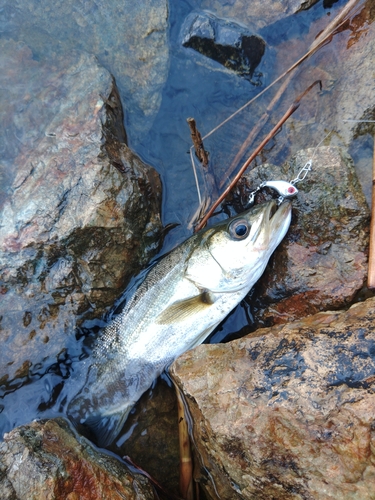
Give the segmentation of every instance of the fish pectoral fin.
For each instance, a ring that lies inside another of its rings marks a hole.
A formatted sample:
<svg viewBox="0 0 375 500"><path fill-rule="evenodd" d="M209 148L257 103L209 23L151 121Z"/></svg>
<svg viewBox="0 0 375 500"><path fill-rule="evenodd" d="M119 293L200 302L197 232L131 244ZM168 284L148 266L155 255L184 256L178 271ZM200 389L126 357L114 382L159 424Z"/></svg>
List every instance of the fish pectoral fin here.
<svg viewBox="0 0 375 500"><path fill-rule="evenodd" d="M83 425L88 427L92 432L96 438L96 442L99 447L105 447L111 444L116 438L120 432L133 406L130 406L129 408L121 412L108 415L97 415L88 417L85 421Z"/></svg>
<svg viewBox="0 0 375 500"><path fill-rule="evenodd" d="M206 309L215 302L215 294L205 290L197 296L184 300L179 301L172 304L163 311L156 319L156 323L161 324L169 324L177 322L182 322L190 316L202 311Z"/></svg>

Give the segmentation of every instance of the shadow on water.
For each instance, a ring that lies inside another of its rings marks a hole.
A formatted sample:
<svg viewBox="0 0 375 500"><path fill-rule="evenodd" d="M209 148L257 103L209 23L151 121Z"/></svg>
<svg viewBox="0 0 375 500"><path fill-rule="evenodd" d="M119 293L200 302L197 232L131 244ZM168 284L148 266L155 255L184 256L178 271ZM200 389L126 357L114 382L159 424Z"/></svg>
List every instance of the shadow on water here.
<svg viewBox="0 0 375 500"><path fill-rule="evenodd" d="M277 22L259 32L268 44L266 55L257 69L261 85L256 87L247 79L239 77L193 51L182 47L180 31L182 22L190 12L197 8L194 2L183 0L170 3L169 21L170 61L168 78L163 89L161 105L151 128L144 134L132 132L129 117L127 131L130 145L146 162L154 166L163 177L163 224L176 223L180 224L168 233L161 253L165 253L191 235L191 230L187 229L186 222L190 220L197 207L198 201L188 153L191 144L186 118L193 115L204 136L224 119L258 93L285 69L278 60L278 49L291 46L295 52L292 61L305 52L306 47L298 47L300 38L305 37L310 44L316 31L310 28L316 24L318 28L329 13L332 17L345 2L340 1L324 8L320 1L308 11L303 11L294 17L292 22L288 19ZM18 425L26 423L36 418L53 417L63 414L63 409L77 390L76 381L84 380L84 359L89 359L92 343L101 328L120 311L129 295L129 290L141 280L142 274L130 283L128 290L117 302L112 310L106 317L86 322L54 363L46 367L44 363L32 368L26 376L10 380L2 380L0 399L0 435ZM305 108L295 114L295 123L281 132L262 156L262 160L282 163L294 152L303 147L316 145L323 137L324 126L311 119L308 114L315 102L312 97ZM224 128L207 141L212 160L221 172L264 109L264 99L248 110L228 127ZM233 340L253 330L253 313L250 298L246 298L211 335L207 342L219 342ZM350 145L356 162L365 164L371 152L370 136L365 134ZM6 168L0 183L0 209L2 194L12 177ZM297 92L293 87L286 95L288 106ZM299 141L292 142L298 135L302 135ZM277 110L278 116L282 113L282 106ZM306 81L302 79L302 88Z"/></svg>

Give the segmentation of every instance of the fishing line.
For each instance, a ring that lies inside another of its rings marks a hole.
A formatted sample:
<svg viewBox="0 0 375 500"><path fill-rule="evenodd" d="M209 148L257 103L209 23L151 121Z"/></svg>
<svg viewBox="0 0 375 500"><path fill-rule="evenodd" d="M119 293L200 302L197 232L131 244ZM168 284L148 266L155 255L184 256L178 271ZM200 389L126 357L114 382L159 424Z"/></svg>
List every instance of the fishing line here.
<svg viewBox="0 0 375 500"><path fill-rule="evenodd" d="M203 205L202 204L202 201L199 184L196 167L195 164L194 154L193 151L194 147L193 145L190 149L190 156L193 170L196 186L198 197L199 202L199 206Z"/></svg>

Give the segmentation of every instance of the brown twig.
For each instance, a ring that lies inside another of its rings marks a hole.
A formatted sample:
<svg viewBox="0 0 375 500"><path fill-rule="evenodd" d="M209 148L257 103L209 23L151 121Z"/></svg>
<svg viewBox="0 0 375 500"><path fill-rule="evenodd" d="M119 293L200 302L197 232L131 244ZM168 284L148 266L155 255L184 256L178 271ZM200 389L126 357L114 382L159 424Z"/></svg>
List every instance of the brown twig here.
<svg viewBox="0 0 375 500"><path fill-rule="evenodd" d="M274 136L280 128L286 121L299 107L301 99L317 84L319 84L321 90L321 82L318 80L309 86L303 93L298 96L283 116L265 138L253 152L240 169L230 184L211 207L204 217L196 226L195 233L205 226L206 222L210 218L214 211L229 193L240 178L244 172L259 153L264 147Z"/></svg>
<svg viewBox="0 0 375 500"><path fill-rule="evenodd" d="M374 134L374 140L373 163L372 190L372 205L371 216L370 231L369 254L369 259L368 280L367 284L370 289L375 289L375 132Z"/></svg>
<svg viewBox="0 0 375 500"><path fill-rule="evenodd" d="M204 148L203 141L200 133L196 125L194 118L186 118L189 126L194 147L196 155L200 162L206 167L208 164L208 152Z"/></svg>
<svg viewBox="0 0 375 500"><path fill-rule="evenodd" d="M180 462L180 475L179 482L180 494L184 500L194 500L193 477L193 467L190 444L190 440L186 418L184 405L180 391L176 383L174 383L177 399L178 410L179 440Z"/></svg>

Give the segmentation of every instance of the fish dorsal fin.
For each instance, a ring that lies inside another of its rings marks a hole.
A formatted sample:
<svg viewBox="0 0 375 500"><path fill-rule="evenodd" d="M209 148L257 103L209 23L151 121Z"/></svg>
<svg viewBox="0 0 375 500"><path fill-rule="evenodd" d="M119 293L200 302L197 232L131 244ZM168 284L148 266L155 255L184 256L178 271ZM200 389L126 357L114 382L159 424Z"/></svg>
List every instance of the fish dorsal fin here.
<svg viewBox="0 0 375 500"><path fill-rule="evenodd" d="M156 323L165 325L184 321L189 317L207 309L211 305L215 302L215 295L205 289L199 295L173 303L162 312L156 319Z"/></svg>

